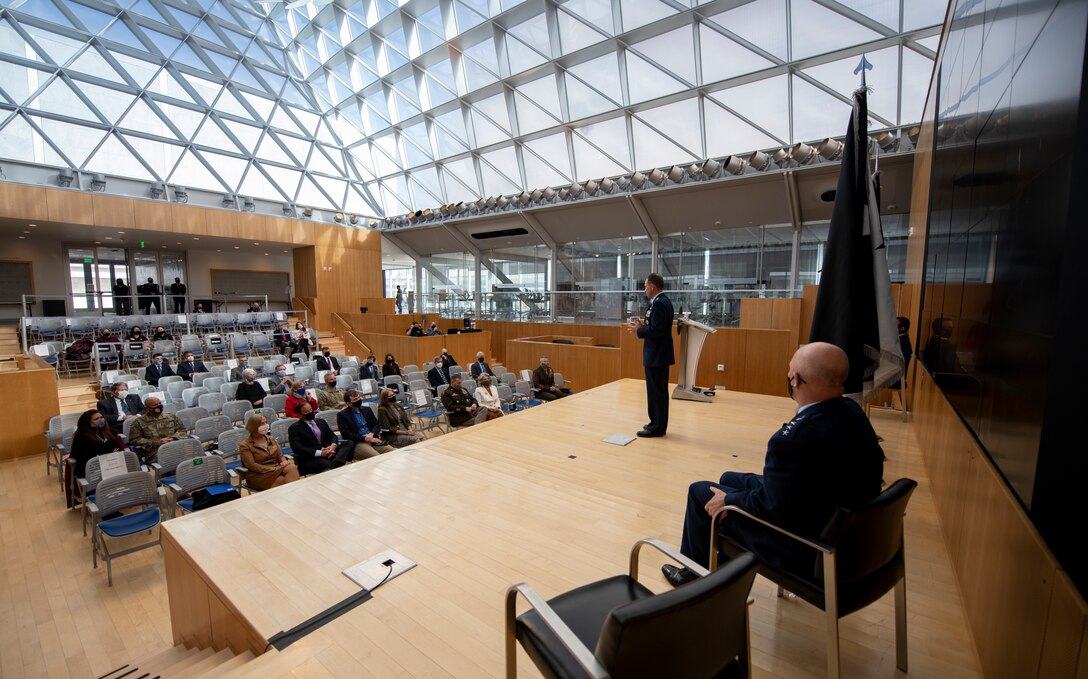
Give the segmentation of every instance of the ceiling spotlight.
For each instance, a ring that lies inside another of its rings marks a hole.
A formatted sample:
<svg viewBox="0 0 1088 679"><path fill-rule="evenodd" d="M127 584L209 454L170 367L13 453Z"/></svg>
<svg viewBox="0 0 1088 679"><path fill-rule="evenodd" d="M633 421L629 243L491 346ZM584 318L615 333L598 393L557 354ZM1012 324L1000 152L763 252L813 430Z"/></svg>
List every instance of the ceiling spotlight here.
<svg viewBox="0 0 1088 679"><path fill-rule="evenodd" d="M874 140L881 150L890 153L895 152L898 148L900 141L899 137L898 137L890 131L884 131L875 136Z"/></svg>
<svg viewBox="0 0 1088 679"><path fill-rule="evenodd" d="M738 156L729 156L724 160L725 166L725 170L732 175L740 175L744 173L747 164L745 160Z"/></svg>
<svg viewBox="0 0 1088 679"><path fill-rule="evenodd" d="M635 188L640 188L646 183L647 179L646 175L636 170L630 177L630 184Z"/></svg>
<svg viewBox="0 0 1088 679"><path fill-rule="evenodd" d="M495 208L497 200L495 197L488 197L486 200L486 207L489 209Z"/></svg>
<svg viewBox="0 0 1088 679"><path fill-rule="evenodd" d="M612 179L606 178L602 178L599 183L599 188L602 193L606 194L611 193L615 185Z"/></svg>
<svg viewBox="0 0 1088 679"><path fill-rule="evenodd" d="M813 147L804 143L798 143L792 147L790 154L790 158L799 164L803 165L811 161L816 155L815 150Z"/></svg>
<svg viewBox="0 0 1088 679"><path fill-rule="evenodd" d="M508 206L510 201L507 197L499 195L501 196L496 197L496 205L499 209L503 209Z"/></svg>
<svg viewBox="0 0 1088 679"><path fill-rule="evenodd" d="M551 201L555 199L557 192L553 189L549 187L543 191L543 199L546 201Z"/></svg>
<svg viewBox="0 0 1088 679"><path fill-rule="evenodd" d="M713 159L707 159L698 170L699 173L709 178L716 176L719 172L721 168L721 163ZM727 167L729 162L734 158L732 157L726 159Z"/></svg>
<svg viewBox="0 0 1088 679"><path fill-rule="evenodd" d="M221 201L221 206L224 208L234 208L236 205L236 198L235 194L228 193L224 195Z"/></svg>
<svg viewBox="0 0 1088 679"><path fill-rule="evenodd" d="M674 165L670 169L668 173L668 177L671 181L675 183L679 183L683 180L685 173L683 169L679 167Z"/></svg>
<svg viewBox="0 0 1088 679"><path fill-rule="evenodd" d="M599 183L593 180L590 180L585 183L584 187L585 191L589 195L594 195L598 191L600 187Z"/></svg>
<svg viewBox="0 0 1088 679"><path fill-rule="evenodd" d="M560 200L565 200L570 197L571 193L570 188L563 188L558 192L558 196Z"/></svg>
<svg viewBox="0 0 1088 679"><path fill-rule="evenodd" d="M585 191L585 187L575 181L569 188L569 193L570 197L574 198L578 198Z"/></svg>
<svg viewBox="0 0 1088 679"><path fill-rule="evenodd" d="M664 183L666 178L666 174L659 169L655 168L656 169L652 170L649 176L649 180L654 184L659 186Z"/></svg>
<svg viewBox="0 0 1088 679"><path fill-rule="evenodd" d="M431 209L427 208L422 211L422 221L432 221L437 217L437 213Z"/></svg>
<svg viewBox="0 0 1088 679"><path fill-rule="evenodd" d="M464 205L464 212L471 214L475 214L479 212L480 208L478 202L471 202Z"/></svg>
<svg viewBox="0 0 1088 679"><path fill-rule="evenodd" d="M305 207L302 212L305 218L311 218L313 215L314 211L312 207Z"/></svg>
<svg viewBox="0 0 1088 679"><path fill-rule="evenodd" d="M913 126L908 130L907 135L910 140L912 144L916 146L920 133L920 126Z"/></svg>
<svg viewBox="0 0 1088 679"><path fill-rule="evenodd" d="M150 187L150 194L153 199L158 199L162 198L165 193L165 185L161 182L154 182Z"/></svg>
<svg viewBox="0 0 1088 679"><path fill-rule="evenodd" d="M624 176L620 176L615 181L615 186L620 190L626 190L630 186L631 182L630 178ZM602 186L604 182L602 179Z"/></svg>
<svg viewBox="0 0 1088 679"><path fill-rule="evenodd" d="M290 217L294 216L295 210L295 206L290 203L284 203L281 205L282 213L285 217Z"/></svg>
<svg viewBox="0 0 1088 679"><path fill-rule="evenodd" d="M531 197L529 193L524 191L514 197L515 202L521 205L527 205L531 201Z"/></svg>
<svg viewBox="0 0 1088 679"><path fill-rule="evenodd" d="M843 144L835 139L827 138L818 144L816 148L816 152L825 159L830 161L835 160L840 156L843 150Z"/></svg>
<svg viewBox="0 0 1088 679"><path fill-rule="evenodd" d="M69 187L72 183L74 179L74 174L69 168L63 168L58 171L57 180L58 186L63 187Z"/></svg>
<svg viewBox="0 0 1088 679"><path fill-rule="evenodd" d="M749 156L747 160L748 165L759 171L764 171L768 169L772 162L769 155L760 151L756 151Z"/></svg>
<svg viewBox="0 0 1088 679"><path fill-rule="evenodd" d="M529 198L530 202L539 202L542 198L544 194L540 189L536 189L530 194Z"/></svg>
<svg viewBox="0 0 1088 679"><path fill-rule="evenodd" d="M98 173L92 174L91 190L100 192L105 190L106 186L106 178L104 174Z"/></svg>
<svg viewBox="0 0 1088 679"><path fill-rule="evenodd" d="M339 223L343 223L345 218L345 217L344 213L340 212L336 212L338 213L335 213L334 218L335 222Z"/></svg>
<svg viewBox="0 0 1088 679"><path fill-rule="evenodd" d="M250 197L246 197L242 199L243 203L243 209L247 212L251 213L255 212L256 207L254 199Z"/></svg>
<svg viewBox="0 0 1088 679"><path fill-rule="evenodd" d="M771 154L772 160L778 167L788 167L791 159L789 152L784 149L778 149Z"/></svg>
<svg viewBox="0 0 1088 679"><path fill-rule="evenodd" d="M184 204L188 203L189 199L189 195L186 187L180 186L175 185L173 188L174 192L175 201L179 203Z"/></svg>

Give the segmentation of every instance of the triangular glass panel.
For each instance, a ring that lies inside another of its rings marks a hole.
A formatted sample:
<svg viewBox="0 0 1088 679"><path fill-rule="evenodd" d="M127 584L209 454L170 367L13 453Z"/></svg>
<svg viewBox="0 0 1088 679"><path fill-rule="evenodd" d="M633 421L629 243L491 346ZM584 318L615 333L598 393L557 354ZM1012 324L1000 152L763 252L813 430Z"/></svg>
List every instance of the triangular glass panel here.
<svg viewBox="0 0 1088 679"><path fill-rule="evenodd" d="M569 177L565 176L560 172L549 162L539 157L529 149L522 147L522 161L526 178L527 190L563 185L572 181ZM566 161L565 147L563 160Z"/></svg>
<svg viewBox="0 0 1088 679"><path fill-rule="evenodd" d="M26 105L31 108L96 122L100 122L100 118L91 111L59 75L36 97Z"/></svg>
<svg viewBox="0 0 1088 679"><path fill-rule="evenodd" d="M533 68L548 61L548 57L527 45L519 39L507 34L505 38L507 62L510 74L516 74Z"/></svg>
<svg viewBox="0 0 1088 679"><path fill-rule="evenodd" d="M183 185L187 187L215 191L233 190L224 185L211 173L206 165L202 162L194 149L188 149L183 155L168 179L170 183Z"/></svg>
<svg viewBox="0 0 1088 679"><path fill-rule="evenodd" d="M563 54L568 54L597 43L603 40L608 36L593 29L560 9L556 14L559 30L561 50Z"/></svg>
<svg viewBox="0 0 1088 679"><path fill-rule="evenodd" d="M256 154L258 158L286 165L297 165L296 161L289 157L277 141L272 133L266 133Z"/></svg>
<svg viewBox="0 0 1088 679"><path fill-rule="evenodd" d="M846 47L857 45L882 38L882 35L810 0L791 0L790 21L792 28L792 58L796 60L818 54L822 54Z"/></svg>
<svg viewBox="0 0 1088 679"><path fill-rule="evenodd" d="M903 31L909 31L941 24L943 22L948 3L941 0L913 0L904 3L903 12Z"/></svg>
<svg viewBox="0 0 1088 679"><path fill-rule="evenodd" d="M299 135L308 136L307 132L301 128L287 113L283 105L276 107L276 108L269 123L272 127L287 131Z"/></svg>
<svg viewBox="0 0 1088 679"><path fill-rule="evenodd" d="M903 76L902 81L901 116L900 124L906 125L920 121L934 65L933 61L908 49L904 49L902 61Z"/></svg>
<svg viewBox="0 0 1088 679"><path fill-rule="evenodd" d="M313 178L305 174L302 179L297 199L298 204L310 207L328 209L338 209L339 205L334 203L326 196L321 191L313 182Z"/></svg>
<svg viewBox="0 0 1088 679"><path fill-rule="evenodd" d="M106 131L50 119L36 119L46 137L55 143L73 163L75 167L81 167L91 153L98 145L105 135Z"/></svg>
<svg viewBox="0 0 1088 679"><path fill-rule="evenodd" d="M135 102L122 119L117 123L117 127L168 137L174 140L175 134L167 128L160 117L147 103L141 96Z"/></svg>
<svg viewBox="0 0 1088 679"><path fill-rule="evenodd" d="M709 96L746 119L757 124L769 134L777 138L779 143L789 142L789 97L787 76L783 75L756 81L709 94Z"/></svg>
<svg viewBox="0 0 1088 679"><path fill-rule="evenodd" d="M894 30L898 29L900 12L899 2L884 0L838 0L842 5L868 17ZM912 4L908 2L904 4Z"/></svg>
<svg viewBox="0 0 1088 679"><path fill-rule="evenodd" d="M402 138L407 137L423 153L429 158L431 155L431 147L425 125L421 122L402 129L401 134Z"/></svg>
<svg viewBox="0 0 1088 679"><path fill-rule="evenodd" d="M426 88L424 93L426 98L426 104L428 108L433 108L453 99L457 96L453 91L449 90L428 73L423 77Z"/></svg>
<svg viewBox="0 0 1088 679"><path fill-rule="evenodd" d="M65 64L86 44L81 40L76 40L30 25L23 25L24 29L53 62L60 66Z"/></svg>
<svg viewBox="0 0 1088 679"><path fill-rule="evenodd" d="M166 67L160 71L156 77L148 86L148 91L153 92L189 103L196 105L198 104L182 85L170 72Z"/></svg>
<svg viewBox="0 0 1088 679"><path fill-rule="evenodd" d="M348 191L344 209L355 214L370 215L379 215L383 214L377 203L363 196L363 189L352 183Z"/></svg>
<svg viewBox="0 0 1088 679"><path fill-rule="evenodd" d="M97 46L91 45L70 65L68 69L92 75L116 83L122 83L126 82L98 51Z"/></svg>
<svg viewBox="0 0 1088 679"><path fill-rule="evenodd" d="M840 136L845 133L852 107L798 77L793 77L794 138L790 142L817 140L829 136Z"/></svg>
<svg viewBox="0 0 1088 679"><path fill-rule="evenodd" d="M66 6L77 18L83 25L87 31L94 35L99 34L114 19L114 15L106 14L76 2L67 2Z"/></svg>
<svg viewBox="0 0 1088 679"><path fill-rule="evenodd" d="M200 58L187 41L179 45L171 59L172 61L186 65L203 72L212 73L212 71L203 59Z"/></svg>
<svg viewBox="0 0 1088 679"><path fill-rule="evenodd" d="M38 61L45 61L22 37L11 25L6 19L0 22L0 53L4 53L13 55L22 58L32 59Z"/></svg>
<svg viewBox="0 0 1088 679"><path fill-rule="evenodd" d="M182 42L182 40L158 31L143 27L140 28L150 40L156 51L164 57L169 58Z"/></svg>
<svg viewBox="0 0 1088 679"><path fill-rule="evenodd" d="M510 136L508 132L498 127L479 112L472 108L471 115L475 137L475 146L478 148L483 147L509 139Z"/></svg>
<svg viewBox="0 0 1088 679"><path fill-rule="evenodd" d="M468 135L466 130L464 114L461 108L454 108L435 117L435 121L462 142L467 143Z"/></svg>
<svg viewBox="0 0 1088 679"><path fill-rule="evenodd" d="M209 107L213 105L223 88L222 84L208 80L184 72L183 75L188 84L196 91L201 100L199 103Z"/></svg>
<svg viewBox="0 0 1088 679"><path fill-rule="evenodd" d="M149 62L145 60L136 58L122 52L111 50L109 54L121 65L137 87L144 89L161 68L158 64Z"/></svg>
<svg viewBox="0 0 1088 679"><path fill-rule="evenodd" d="M692 122L699 119L699 102L695 96L678 102L638 112L636 116L682 147L688 152L698 156L701 152L702 144L699 126ZM635 164L640 167L646 166L640 161Z"/></svg>
<svg viewBox="0 0 1088 679"><path fill-rule="evenodd" d="M576 134L572 138L576 168L574 175L578 180L585 180L622 174L628 170L619 165L600 150L592 146Z"/></svg>
<svg viewBox="0 0 1088 679"><path fill-rule="evenodd" d="M178 106L161 102L155 102L159 109L163 114L164 118L174 124L182 134L182 138L186 140L191 140L201 122L204 119L205 113Z"/></svg>
<svg viewBox="0 0 1088 679"><path fill-rule="evenodd" d="M294 157L297 165L301 167L304 166L308 159L312 144L309 140L299 139L286 134L278 133L277 131L276 135L279 140L288 150Z"/></svg>
<svg viewBox="0 0 1088 679"><path fill-rule="evenodd" d="M445 158L469 151L467 144L449 132L442 126L437 124L432 127L432 132L434 136L439 158ZM459 109L457 114L460 115Z"/></svg>
<svg viewBox="0 0 1088 679"><path fill-rule="evenodd" d="M632 49L656 64L666 69L673 74L683 79L692 86L696 83L696 74L693 36L691 25L685 25L678 28L631 45Z"/></svg>
<svg viewBox="0 0 1088 679"><path fill-rule="evenodd" d="M238 60L220 53L213 49L207 48L202 51L212 60L222 77L228 78L232 78L234 72L238 64Z"/></svg>
<svg viewBox="0 0 1088 679"><path fill-rule="evenodd" d="M391 90L395 101L395 105L397 112L397 119L393 122L402 122L417 115L421 112L420 108L410 101L398 90Z"/></svg>
<svg viewBox="0 0 1088 679"><path fill-rule="evenodd" d="M262 133L262 129L254 126L244 124L226 119L219 120L238 141L245 152L252 154L256 147Z"/></svg>
<svg viewBox="0 0 1088 679"><path fill-rule="evenodd" d="M119 19L112 24L105 32L102 37L119 43L123 45L144 51L148 50L142 41L138 38L124 21Z"/></svg>
<svg viewBox="0 0 1088 679"><path fill-rule="evenodd" d="M261 121L268 121L275 105L274 101L244 91L240 91L242 95L245 99L257 112Z"/></svg>
<svg viewBox="0 0 1088 679"><path fill-rule="evenodd" d="M866 60L873 65L873 69L867 72L867 85L870 89L867 100L869 113L883 118L895 125L899 83L899 47L894 46L865 54ZM845 97L850 98L852 93L859 85L859 76L852 73L861 60L861 56L856 56L804 69L803 73L812 77Z"/></svg>
<svg viewBox="0 0 1088 679"><path fill-rule="evenodd" d="M599 30L613 34L613 22L612 5L610 0L568 0L561 6L567 11L574 15L582 18Z"/></svg>
<svg viewBox="0 0 1088 679"><path fill-rule="evenodd" d="M287 196L289 201L293 201L297 193L298 188L302 173L301 171L289 168L285 168L267 164L263 166L275 185Z"/></svg>
<svg viewBox="0 0 1088 679"><path fill-rule="evenodd" d="M340 145L340 143L333 134L330 127L327 122L324 121L319 124L316 133L316 139L324 143L331 145Z"/></svg>
<svg viewBox="0 0 1088 679"><path fill-rule="evenodd" d="M40 83L51 77L48 73L8 62L0 61L0 91L16 105L24 103L31 93L38 89Z"/></svg>
<svg viewBox="0 0 1088 679"><path fill-rule="evenodd" d="M134 95L116 90L85 82L81 82L77 85L83 93L106 119L106 122L112 125L118 121L135 99Z"/></svg>
<svg viewBox="0 0 1088 679"><path fill-rule="evenodd" d="M524 146L536 154L539 158L544 159L569 179L574 179L571 170L566 138L564 131L555 134L525 142ZM532 185L538 186L532 182L528 182Z"/></svg>
<svg viewBox="0 0 1088 679"><path fill-rule="evenodd" d="M575 136L582 136L607 154L618 163L628 167L632 167L627 137L627 130L625 118L621 116L581 127L574 130ZM588 178L579 168L579 175L584 178Z"/></svg>
<svg viewBox="0 0 1088 679"><path fill-rule="evenodd" d="M348 186L348 181L339 178L316 176L312 176L311 180L324 190L324 193L332 197L333 201L331 207L338 210L344 210L345 200L345 196Z"/></svg>
<svg viewBox="0 0 1088 679"><path fill-rule="evenodd" d="M435 205L445 201L439 183L437 170L433 165L413 171L409 176L409 184L413 201L417 205Z"/></svg>
<svg viewBox="0 0 1088 679"><path fill-rule="evenodd" d="M365 105L367 115L366 119L369 134L375 134L390 127L391 123L385 104L381 102L380 97L372 97Z"/></svg>
<svg viewBox="0 0 1088 679"><path fill-rule="evenodd" d="M772 62L726 37L704 23L700 28L700 44L703 85L754 72L774 65Z"/></svg>
<svg viewBox="0 0 1088 679"><path fill-rule="evenodd" d="M127 11L135 13L152 20L166 25L170 25L169 20L162 14L147 0L138 0L128 7Z"/></svg>
<svg viewBox="0 0 1088 679"><path fill-rule="evenodd" d="M333 165L317 147L311 154L306 167L308 171L336 176L341 174L340 170Z"/></svg>
<svg viewBox="0 0 1088 679"><path fill-rule="evenodd" d="M650 62L643 59L632 51L626 51L629 96L632 104L664 96L687 89L688 85L662 71Z"/></svg>
<svg viewBox="0 0 1088 679"><path fill-rule="evenodd" d="M553 117L518 91L515 91L514 95L519 135L528 134L557 125L562 122Z"/></svg>
<svg viewBox="0 0 1088 679"><path fill-rule="evenodd" d="M505 194L518 193L524 190L519 185L493 167L481 157L480 168L483 184L484 194L490 196L495 196ZM509 149L512 153L513 149Z"/></svg>
<svg viewBox="0 0 1088 679"><path fill-rule="evenodd" d="M189 13L178 8L164 5L167 9L171 11L171 14L186 32L193 31L194 26L200 21L200 17Z"/></svg>
<svg viewBox="0 0 1088 679"><path fill-rule="evenodd" d="M373 160L371 156L369 145L365 144L360 145L349 148L348 151L355 164L365 171L368 175L375 175Z"/></svg>
<svg viewBox="0 0 1088 679"><path fill-rule="evenodd" d="M239 193L256 198L278 201L285 200L289 198L282 194L260 170L262 164L256 161L249 167L239 189Z"/></svg>
<svg viewBox="0 0 1088 679"><path fill-rule="evenodd" d="M3 156L8 159L33 163L43 161L42 155L35 150L45 148L45 142L41 137L31 126L22 115L14 115L4 127L0 128L0 148L4 149Z"/></svg>
<svg viewBox="0 0 1088 679"><path fill-rule="evenodd" d="M527 98L546 112L558 120L562 117L556 78L551 73L544 77L517 85L516 92Z"/></svg>
<svg viewBox="0 0 1088 679"><path fill-rule="evenodd" d="M466 32L469 29L487 20L487 16L481 14L458 0L455 0L453 4L457 31L458 34Z"/></svg>
<svg viewBox="0 0 1088 679"><path fill-rule="evenodd" d="M318 147L328 159L331 164L335 168L336 172L329 174L334 174L343 176L347 176L347 171L344 165L343 153L340 148L319 144Z"/></svg>
<svg viewBox="0 0 1088 679"><path fill-rule="evenodd" d="M244 108L238 99L236 94L228 87L215 102L214 106L214 110L221 112L230 114L250 120L254 117Z"/></svg>
<svg viewBox="0 0 1088 679"><path fill-rule="evenodd" d="M589 117L599 113L617 108L619 104L611 101L590 88L570 73L567 73L565 78L568 107L571 121Z"/></svg>
<svg viewBox="0 0 1088 679"><path fill-rule="evenodd" d="M254 70L257 74L269 87L272 92L279 92L286 81L285 77L265 68L254 67Z"/></svg>
<svg viewBox="0 0 1088 679"><path fill-rule="evenodd" d="M289 111L299 122L304 133L313 135L315 133L320 120L319 116L301 108L295 107L291 107Z"/></svg>
<svg viewBox="0 0 1088 679"><path fill-rule="evenodd" d="M372 155L379 177L392 174L403 169L400 153L394 135L390 133L374 139L372 146Z"/></svg>
<svg viewBox="0 0 1088 679"><path fill-rule="evenodd" d="M669 139L663 136L636 118L632 121L632 127L636 167L647 168L677 164L686 164L699 159Z"/></svg>
<svg viewBox="0 0 1088 679"><path fill-rule="evenodd" d="M230 29L221 26L221 28L228 39L233 45L238 52L245 52L249 45L251 38Z"/></svg>
<svg viewBox="0 0 1088 679"><path fill-rule="evenodd" d="M742 39L782 60L787 60L787 41L786 0L753 0L755 1L712 15L708 18L720 26L732 32Z"/></svg>
<svg viewBox="0 0 1088 679"><path fill-rule="evenodd" d="M550 37L545 14L540 13L507 29L508 33L514 36L526 45L545 55L551 55Z"/></svg>
<svg viewBox="0 0 1088 679"><path fill-rule="evenodd" d="M101 172L154 182L154 177L113 134L110 134L88 162L85 169L90 172Z"/></svg>
<svg viewBox="0 0 1088 679"><path fill-rule="evenodd" d="M653 22L676 13L674 9L657 0L621 0L621 12L623 29L625 32Z"/></svg>
<svg viewBox="0 0 1088 679"><path fill-rule="evenodd" d="M209 116L204 122L193 141L196 144L213 149L236 151L237 147L216 123L213 117Z"/></svg>
<svg viewBox="0 0 1088 679"><path fill-rule="evenodd" d="M404 214L413 210L409 203L407 184L403 176L387 178L380 183L383 206L386 214Z"/></svg>
<svg viewBox="0 0 1088 679"><path fill-rule="evenodd" d="M185 147L145 138L128 135L121 135L125 140L147 164L151 166L157 180L165 181L184 151Z"/></svg>
<svg viewBox="0 0 1088 679"><path fill-rule="evenodd" d="M495 123L508 134L510 127L508 110L504 94L501 93L472 103L472 107L487 116L491 122Z"/></svg>
<svg viewBox="0 0 1088 679"><path fill-rule="evenodd" d="M569 72L573 74L611 100L616 107L622 102L621 87L616 54L611 51L602 56L570 67ZM583 116L575 116L572 110L571 119L576 119Z"/></svg>
<svg viewBox="0 0 1088 679"><path fill-rule="evenodd" d="M77 28L57 7L53 0L28 0L18 7L18 10L34 17L67 27Z"/></svg>
<svg viewBox="0 0 1088 679"><path fill-rule="evenodd" d="M446 179L445 183L447 195L452 200L453 191L450 184L451 178L459 183L477 199L481 196L473 161L472 157L468 157L445 163L442 168L446 175Z"/></svg>

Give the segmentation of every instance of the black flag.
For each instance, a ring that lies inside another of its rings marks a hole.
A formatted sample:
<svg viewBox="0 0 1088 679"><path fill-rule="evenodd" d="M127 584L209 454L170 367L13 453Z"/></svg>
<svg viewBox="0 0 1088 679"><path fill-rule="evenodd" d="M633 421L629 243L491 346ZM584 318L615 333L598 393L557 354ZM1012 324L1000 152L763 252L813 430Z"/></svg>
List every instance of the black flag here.
<svg viewBox="0 0 1088 679"><path fill-rule="evenodd" d="M850 370L844 391L864 402L877 389L881 389L901 374L902 360L896 336L895 314L875 188L869 168L866 89L862 88L854 93L854 107L848 126L830 227L809 341L829 342L842 348L849 358Z"/></svg>

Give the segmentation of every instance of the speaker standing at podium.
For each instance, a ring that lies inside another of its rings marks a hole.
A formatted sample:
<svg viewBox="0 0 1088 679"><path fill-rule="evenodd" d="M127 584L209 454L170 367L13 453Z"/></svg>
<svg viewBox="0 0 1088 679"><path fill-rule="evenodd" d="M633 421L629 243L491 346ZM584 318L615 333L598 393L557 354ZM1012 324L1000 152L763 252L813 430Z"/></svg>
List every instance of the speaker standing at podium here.
<svg viewBox="0 0 1088 679"><path fill-rule="evenodd" d="M660 274L652 273L647 276L644 286L645 293L651 302L644 321L633 319L628 322L628 332L634 332L644 341L643 358L647 395L647 405L650 422L636 434L640 437L664 437L667 428L669 403L668 384L669 366L675 363L672 335L674 310L670 299L663 294L664 280Z"/></svg>

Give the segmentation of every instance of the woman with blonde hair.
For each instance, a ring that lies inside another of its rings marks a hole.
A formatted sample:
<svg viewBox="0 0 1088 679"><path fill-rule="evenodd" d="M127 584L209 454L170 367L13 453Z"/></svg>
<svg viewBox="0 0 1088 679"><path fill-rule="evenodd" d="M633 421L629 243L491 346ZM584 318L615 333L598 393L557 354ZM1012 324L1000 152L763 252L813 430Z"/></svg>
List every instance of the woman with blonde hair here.
<svg viewBox="0 0 1088 679"><path fill-rule="evenodd" d="M299 480L299 473L294 463L285 458L277 441L269 433L270 428L266 417L259 414L250 417L246 423L246 429L251 435L242 441L239 448L242 464L247 470L245 477L247 485L256 490L265 490Z"/></svg>
<svg viewBox="0 0 1088 679"><path fill-rule="evenodd" d="M254 408L260 408L263 404L263 400L266 395L266 391L260 383L256 381L257 375L255 370L248 368L243 371L243 381L237 386L235 399L240 400L247 400L252 404Z"/></svg>
<svg viewBox="0 0 1088 679"><path fill-rule="evenodd" d="M300 403L305 402L309 402L315 412L319 409L318 401L307 394L305 383L300 380L295 380L291 385L289 394L285 404L285 411L288 417L296 417L297 408Z"/></svg>
<svg viewBox="0 0 1088 679"><path fill-rule="evenodd" d="M401 404L397 401L393 390L386 388L381 391L378 412L379 423L383 431L389 434L384 436L390 445L397 448L402 448L423 439L423 434L412 429L412 420Z"/></svg>
<svg viewBox="0 0 1088 679"><path fill-rule="evenodd" d="M474 396L477 402L488 411L487 420L503 417L502 404L496 387L492 385L490 375L485 373L480 376Z"/></svg>

